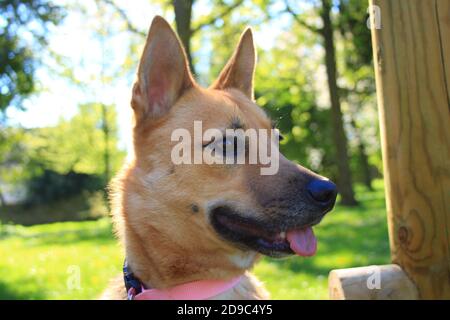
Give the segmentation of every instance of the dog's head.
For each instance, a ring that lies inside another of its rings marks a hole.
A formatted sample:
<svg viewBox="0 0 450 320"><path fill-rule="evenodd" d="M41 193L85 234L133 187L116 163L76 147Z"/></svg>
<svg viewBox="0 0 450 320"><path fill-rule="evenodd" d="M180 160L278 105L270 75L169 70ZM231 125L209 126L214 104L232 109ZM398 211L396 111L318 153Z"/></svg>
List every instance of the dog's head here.
<svg viewBox="0 0 450 320"><path fill-rule="evenodd" d="M134 137L135 156L122 179L122 204L126 222L140 238L142 245L152 245L155 241L162 245L176 244L179 249L194 254L208 253L232 255L257 252L276 257L295 253L305 256L314 255L316 242L312 229L333 206L336 198L336 188L332 182L288 160L281 154L272 139L269 143L273 150L279 157L279 167L277 173L272 175L261 175L262 164L174 164L172 158L173 149L178 142L170 140L175 130L182 128L194 136L194 121L202 121L203 130L214 128L224 130L228 128L263 129L273 133L271 121L262 109L255 104L253 97L253 80L256 58L251 29L244 32L234 53L213 85L206 89L196 84L190 72L185 54L176 35L164 19L157 17L152 24L140 63L137 80L133 88L132 103L135 118ZM229 143L227 138L204 141L204 137L192 147L203 149L213 145L219 148Z"/></svg>

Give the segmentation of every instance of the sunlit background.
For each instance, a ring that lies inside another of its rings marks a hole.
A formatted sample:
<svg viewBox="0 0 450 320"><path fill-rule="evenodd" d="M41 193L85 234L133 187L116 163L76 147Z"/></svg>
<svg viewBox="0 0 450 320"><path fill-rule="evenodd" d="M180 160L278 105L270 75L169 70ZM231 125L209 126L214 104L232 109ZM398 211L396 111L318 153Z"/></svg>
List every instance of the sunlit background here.
<svg viewBox="0 0 450 320"><path fill-rule="evenodd" d="M131 120L130 95L137 65L149 25L154 15L163 15L176 30L184 16L191 13L190 28L182 30L196 78L205 87L215 78L231 54L240 34L247 25L253 28L258 49L258 63L255 82L256 102L270 114L285 137L280 147L288 157L336 181L341 192L340 204L318 229L319 254L311 259L263 260L256 268L256 273L276 298L297 299L327 299L327 274L333 268L386 263L389 259L380 150L370 34L367 24L367 2L358 0L174 0L107 0L85 1L55 0L2 0L0 7L0 299L91 299L99 296L111 277L120 273L123 254L112 234L105 188L131 150ZM174 9L181 1L188 5L176 15Z"/></svg>

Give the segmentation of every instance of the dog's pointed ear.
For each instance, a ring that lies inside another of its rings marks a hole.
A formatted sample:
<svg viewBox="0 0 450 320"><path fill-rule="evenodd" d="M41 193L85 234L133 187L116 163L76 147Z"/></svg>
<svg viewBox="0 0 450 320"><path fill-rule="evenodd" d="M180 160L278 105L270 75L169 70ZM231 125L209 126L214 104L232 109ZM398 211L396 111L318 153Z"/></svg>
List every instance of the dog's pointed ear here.
<svg viewBox="0 0 450 320"><path fill-rule="evenodd" d="M243 92L248 97L253 100L254 96L253 83L254 74L256 63L256 52L254 44L252 31L251 28L247 28L243 33L237 46L232 56L221 72L216 81L212 84L211 88L216 89L236 88Z"/></svg>
<svg viewBox="0 0 450 320"><path fill-rule="evenodd" d="M150 28L145 46L139 65L137 79L133 88L131 104L134 110L137 120L145 118L151 118L155 119L167 113L184 91L196 85L189 68L186 55L178 38L166 20L157 15L153 20Z"/></svg>

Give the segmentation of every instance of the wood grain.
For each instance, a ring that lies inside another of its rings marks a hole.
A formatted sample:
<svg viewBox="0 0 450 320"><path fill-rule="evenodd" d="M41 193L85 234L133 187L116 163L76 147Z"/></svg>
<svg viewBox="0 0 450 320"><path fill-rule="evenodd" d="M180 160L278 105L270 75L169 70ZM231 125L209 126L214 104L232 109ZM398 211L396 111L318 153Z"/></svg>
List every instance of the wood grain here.
<svg viewBox="0 0 450 320"><path fill-rule="evenodd" d="M446 82L448 98L450 101L450 57L450 10L450 1L446 0L438 0L436 3L436 9L438 17L440 35L441 39L442 51L444 66L446 77Z"/></svg>
<svg viewBox="0 0 450 320"><path fill-rule="evenodd" d="M419 288L420 297L426 299L450 299L450 116L449 95L450 67L449 41L450 37L449 0L371 0L371 4L379 6L381 10L381 29L372 31L384 168L390 241L393 263L399 264Z"/></svg>

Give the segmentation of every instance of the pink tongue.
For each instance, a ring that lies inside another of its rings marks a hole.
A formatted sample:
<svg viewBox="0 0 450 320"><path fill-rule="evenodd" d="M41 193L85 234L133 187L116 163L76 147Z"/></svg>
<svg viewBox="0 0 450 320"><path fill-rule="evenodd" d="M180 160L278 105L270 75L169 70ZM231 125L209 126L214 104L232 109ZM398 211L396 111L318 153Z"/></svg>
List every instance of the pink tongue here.
<svg viewBox="0 0 450 320"><path fill-rule="evenodd" d="M316 253L317 247L317 240L315 236L311 227L306 228L301 230L295 230L287 232L287 239L290 244L290 248L298 255L307 257L312 256Z"/></svg>

